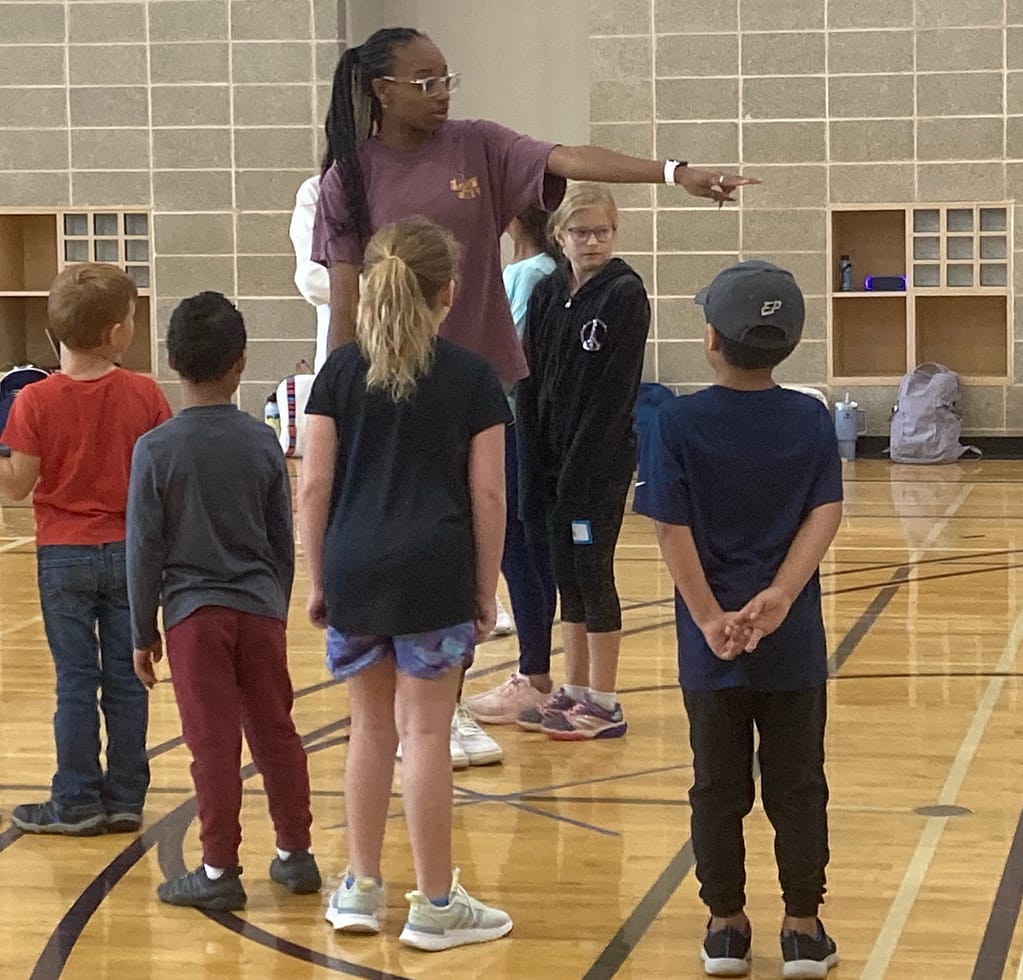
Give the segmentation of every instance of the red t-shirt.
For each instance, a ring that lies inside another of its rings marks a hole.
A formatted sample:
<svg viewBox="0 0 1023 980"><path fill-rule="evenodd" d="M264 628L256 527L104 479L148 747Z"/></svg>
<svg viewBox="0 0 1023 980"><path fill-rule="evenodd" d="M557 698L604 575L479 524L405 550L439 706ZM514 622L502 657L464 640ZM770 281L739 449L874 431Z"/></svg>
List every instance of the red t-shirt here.
<svg viewBox="0 0 1023 980"><path fill-rule="evenodd" d="M172 413L160 388L150 378L118 368L93 381L74 380L60 373L21 389L13 401L1 440L14 451L40 459L40 474L33 496L37 544L92 545L124 540L126 503L132 450L138 437L170 417Z"/></svg>

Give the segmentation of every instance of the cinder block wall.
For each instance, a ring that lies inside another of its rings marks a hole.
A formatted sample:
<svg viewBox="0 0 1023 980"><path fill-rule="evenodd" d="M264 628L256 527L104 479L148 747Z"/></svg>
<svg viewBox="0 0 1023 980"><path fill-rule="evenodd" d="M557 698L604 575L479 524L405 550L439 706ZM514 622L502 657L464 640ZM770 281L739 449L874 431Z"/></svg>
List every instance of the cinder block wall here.
<svg viewBox="0 0 1023 980"><path fill-rule="evenodd" d="M700 349L702 322L691 294L720 267L739 258L763 255L791 268L809 296L806 342L778 373L783 380L828 385L827 290L832 274L826 258L829 204L1014 201L1023 183L1023 0L734 0L590 0L591 126L594 141L639 153L688 158L697 164L735 169L764 178L762 186L745 193L741 209L718 212L671 188L627 190L619 198L631 209L623 220L623 242L656 298L656 324L647 357L647 376L688 390L711 380ZM1016 384L968 387L964 397L964 422L971 431L1023 432L1023 326L1017 313L1009 359ZM872 431L885 431L896 388L885 385L850 389L868 412ZM1015 293L1023 291L1020 222L1016 222Z"/></svg>
<svg viewBox="0 0 1023 980"><path fill-rule="evenodd" d="M242 407L259 413L268 390L302 357L312 359L316 324L313 310L295 293L288 221L297 187L315 169L331 74L344 41L337 0L130 0L124 2L0 2L0 208L133 207L153 208L155 311L159 337L178 298L205 287L236 297L250 329L249 370L240 394ZM174 403L177 392L161 346L155 372Z"/></svg>

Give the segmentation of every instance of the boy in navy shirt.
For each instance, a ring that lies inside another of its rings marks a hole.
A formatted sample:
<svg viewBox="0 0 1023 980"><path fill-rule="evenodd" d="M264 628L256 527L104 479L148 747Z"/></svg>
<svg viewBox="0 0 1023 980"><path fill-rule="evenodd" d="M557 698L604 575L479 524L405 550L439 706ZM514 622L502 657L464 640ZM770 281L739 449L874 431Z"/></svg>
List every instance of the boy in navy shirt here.
<svg viewBox="0 0 1023 980"><path fill-rule="evenodd" d="M751 929L745 914L745 853L742 822L754 803L754 726L759 734L758 756L765 810L775 830L775 851L785 907L781 936L784 977L823 977L838 961L835 945L816 916L826 888L828 788L824 771L827 652L821 609L818 567L841 523L841 467L832 423L826 408L810 396L776 386L771 371L798 346L804 319L803 296L790 273L763 261L747 261L726 269L695 297L707 317L703 348L717 380L714 386L664 404L642 451L634 510L654 519L659 546L675 584L679 670L694 760L691 831L701 895L711 914L701 954L707 975L740 976L749 973Z"/></svg>

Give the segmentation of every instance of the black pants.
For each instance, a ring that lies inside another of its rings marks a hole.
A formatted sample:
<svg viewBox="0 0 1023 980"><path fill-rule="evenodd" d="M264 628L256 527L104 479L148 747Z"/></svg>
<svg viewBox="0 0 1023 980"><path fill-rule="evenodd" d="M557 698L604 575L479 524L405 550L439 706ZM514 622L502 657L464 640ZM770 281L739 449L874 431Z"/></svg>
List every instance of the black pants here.
<svg viewBox="0 0 1023 980"><path fill-rule="evenodd" d="M763 806L775 832L775 853L787 916L814 917L825 893L825 870L829 857L826 807L829 795L824 769L824 733L826 721L826 687L822 686L794 691L758 692L740 688L715 691L683 691L694 761L694 783L690 791L691 829L701 898L715 917L734 916L745 907L745 850L742 822L754 803L753 755L755 726L760 738L757 754L761 772Z"/></svg>

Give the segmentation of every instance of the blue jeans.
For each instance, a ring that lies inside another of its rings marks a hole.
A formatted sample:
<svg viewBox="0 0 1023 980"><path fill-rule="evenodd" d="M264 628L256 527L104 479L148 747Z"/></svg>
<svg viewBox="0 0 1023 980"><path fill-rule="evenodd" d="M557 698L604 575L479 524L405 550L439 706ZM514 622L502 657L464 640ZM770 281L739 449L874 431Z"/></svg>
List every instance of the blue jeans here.
<svg viewBox="0 0 1023 980"><path fill-rule="evenodd" d="M552 631L557 595L549 554L544 543L536 544L528 540L524 525L519 516L517 450L515 426L506 426L506 450L505 454L507 517L501 569L508 586L519 644L519 672L526 676L548 674L550 669Z"/></svg>
<svg viewBox="0 0 1023 980"><path fill-rule="evenodd" d="M37 548L38 584L45 631L55 665L57 705L54 720L57 768L52 780L51 797L61 817L71 820L101 813L141 812L149 782L146 736L148 720L148 692L134 674L129 604L127 591L124 541L100 545L45 545ZM97 693L105 722L107 741L107 773L101 767Z"/></svg>

